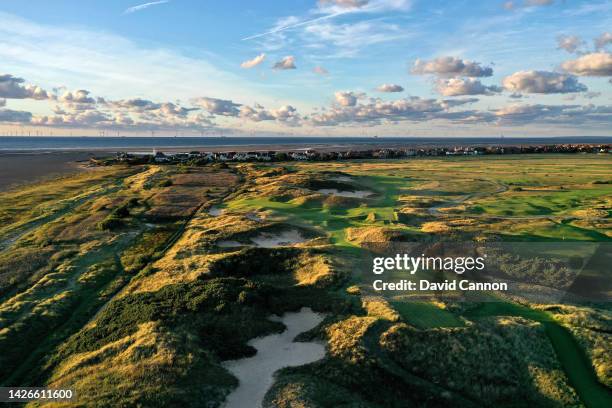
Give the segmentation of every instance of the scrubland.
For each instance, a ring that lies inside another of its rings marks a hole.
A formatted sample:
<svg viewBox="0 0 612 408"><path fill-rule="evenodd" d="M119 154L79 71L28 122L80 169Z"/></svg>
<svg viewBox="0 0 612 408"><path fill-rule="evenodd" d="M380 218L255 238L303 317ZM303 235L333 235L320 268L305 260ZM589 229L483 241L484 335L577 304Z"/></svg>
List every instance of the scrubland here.
<svg viewBox="0 0 612 408"><path fill-rule="evenodd" d="M184 166L105 167L96 171L5 192L0 207L2 230L0 246L0 349L11 351L0 356L0 383L75 388L81 406L219 406L238 383L222 366L223 361L252 355L256 351L246 343L254 337L282 331L283 325L267 317L307 306L328 316L319 326L298 338L325 341L327 356L316 363L281 370L263 405L276 407L535 406L610 406L612 317L608 303L568 302L545 304L495 293L493 302L469 303L450 298L385 299L369 294L356 275L367 244L447 239L483 242L610 242L612 193L610 156L539 156L529 156L326 162Z"/></svg>

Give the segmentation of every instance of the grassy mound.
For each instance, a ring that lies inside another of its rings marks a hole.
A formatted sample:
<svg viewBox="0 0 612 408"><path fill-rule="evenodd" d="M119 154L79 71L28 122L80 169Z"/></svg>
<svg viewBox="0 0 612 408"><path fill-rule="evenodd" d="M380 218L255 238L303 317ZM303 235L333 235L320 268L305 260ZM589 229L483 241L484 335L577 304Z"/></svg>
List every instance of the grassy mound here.
<svg viewBox="0 0 612 408"><path fill-rule="evenodd" d="M438 385L462 394L487 406L515 406L515 401L519 400L527 406L553 406L578 404L578 398L570 387L540 324L527 321L521 318L501 318L497 320L481 321L479 325L456 329L441 329L421 331L402 324L394 326L381 336L381 346L389 353L389 357L406 370L420 377L427 378Z"/></svg>
<svg viewBox="0 0 612 408"><path fill-rule="evenodd" d="M381 243L398 241L409 240L411 235L401 230L382 227L363 227L359 228L346 228L346 239L350 242L356 245L361 245L365 243Z"/></svg>

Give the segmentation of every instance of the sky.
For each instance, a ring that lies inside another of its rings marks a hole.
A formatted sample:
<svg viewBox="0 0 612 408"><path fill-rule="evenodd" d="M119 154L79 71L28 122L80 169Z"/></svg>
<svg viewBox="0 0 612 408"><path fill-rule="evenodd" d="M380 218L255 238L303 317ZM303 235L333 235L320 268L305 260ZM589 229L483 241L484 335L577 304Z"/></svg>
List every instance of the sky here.
<svg viewBox="0 0 612 408"><path fill-rule="evenodd" d="M519 136L612 135L612 1L550 0L452 0L306 0L276 1L116 0L98 1L0 0L0 135L212 135L413 136Z"/></svg>

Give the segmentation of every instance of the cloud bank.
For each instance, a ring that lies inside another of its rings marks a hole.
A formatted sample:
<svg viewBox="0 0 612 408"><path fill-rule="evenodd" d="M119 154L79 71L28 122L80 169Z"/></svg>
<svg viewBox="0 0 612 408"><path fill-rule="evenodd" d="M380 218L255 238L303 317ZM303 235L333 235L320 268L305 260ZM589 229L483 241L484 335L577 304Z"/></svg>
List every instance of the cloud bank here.
<svg viewBox="0 0 612 408"><path fill-rule="evenodd" d="M475 62L469 61L453 57L447 56L445 57L440 57L430 61L418 59L415 61L410 73L417 75L426 75L426 74L442 76L454 76L477 77L489 77L493 75L493 70L489 67L484 67L480 64Z"/></svg>
<svg viewBox="0 0 612 408"><path fill-rule="evenodd" d="M587 87L578 82L577 78L572 75L563 74L545 71L530 71L520 71L504 78L502 82L504 88L510 92L526 93L551 94L558 93L565 93L582 92L587 91Z"/></svg>

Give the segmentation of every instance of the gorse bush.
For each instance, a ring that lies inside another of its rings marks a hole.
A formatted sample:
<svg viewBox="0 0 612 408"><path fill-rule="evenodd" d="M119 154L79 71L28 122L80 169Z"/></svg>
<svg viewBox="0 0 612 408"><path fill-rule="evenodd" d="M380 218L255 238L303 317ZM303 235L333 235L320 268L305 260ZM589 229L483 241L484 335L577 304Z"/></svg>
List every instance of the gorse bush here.
<svg viewBox="0 0 612 408"><path fill-rule="evenodd" d="M125 222L120 218L112 216L108 216L108 217L101 221L97 224L98 229L105 231L112 231L117 229L125 225Z"/></svg>
<svg viewBox="0 0 612 408"><path fill-rule="evenodd" d="M116 208L112 211L112 216L116 217L117 218L125 218L130 216L129 208L127 203Z"/></svg>
<svg viewBox="0 0 612 408"><path fill-rule="evenodd" d="M171 179L165 179L158 182L157 186L160 187L169 187L173 185L173 183Z"/></svg>
<svg viewBox="0 0 612 408"><path fill-rule="evenodd" d="M300 249L290 248L248 248L219 260L211 265L210 270L210 274L214 276L229 276L246 277L256 275L278 274L290 272L298 266L297 258L300 253Z"/></svg>

